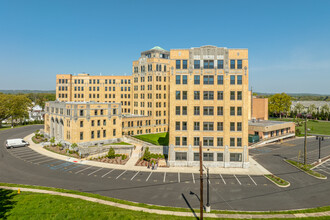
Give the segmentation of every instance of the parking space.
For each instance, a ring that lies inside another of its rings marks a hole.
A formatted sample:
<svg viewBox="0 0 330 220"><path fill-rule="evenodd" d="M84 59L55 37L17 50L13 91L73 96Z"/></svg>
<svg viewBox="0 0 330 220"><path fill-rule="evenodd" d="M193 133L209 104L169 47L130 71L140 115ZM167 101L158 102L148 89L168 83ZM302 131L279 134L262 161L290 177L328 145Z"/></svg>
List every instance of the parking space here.
<svg viewBox="0 0 330 220"><path fill-rule="evenodd" d="M313 170L322 174L328 177L329 179L330 177L330 160L327 161L320 165L314 168Z"/></svg>

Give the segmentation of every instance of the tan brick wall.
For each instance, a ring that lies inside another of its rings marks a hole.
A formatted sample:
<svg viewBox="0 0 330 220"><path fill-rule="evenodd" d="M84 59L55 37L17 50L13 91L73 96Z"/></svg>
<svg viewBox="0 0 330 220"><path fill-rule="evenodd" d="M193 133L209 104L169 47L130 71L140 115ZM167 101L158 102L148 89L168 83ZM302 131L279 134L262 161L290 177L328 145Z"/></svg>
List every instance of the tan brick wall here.
<svg viewBox="0 0 330 220"><path fill-rule="evenodd" d="M252 118L256 119L267 120L268 120L268 98L259 98L253 97L252 102Z"/></svg>

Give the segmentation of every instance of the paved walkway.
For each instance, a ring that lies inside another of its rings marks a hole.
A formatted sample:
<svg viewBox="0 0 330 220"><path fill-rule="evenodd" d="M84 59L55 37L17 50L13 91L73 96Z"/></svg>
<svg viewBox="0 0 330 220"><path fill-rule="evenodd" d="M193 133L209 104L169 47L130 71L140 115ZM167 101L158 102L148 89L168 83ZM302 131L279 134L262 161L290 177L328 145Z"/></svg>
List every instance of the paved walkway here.
<svg viewBox="0 0 330 220"><path fill-rule="evenodd" d="M24 138L24 139L30 143L30 148L35 151L43 155L57 159L68 161L72 161L88 165L107 168L114 169L128 170L141 171L148 171L148 168L143 166L135 166L135 162L134 164L133 159L131 163L126 163L126 165L113 164L87 160L82 159L82 160L55 153L48 150L44 149L42 145L34 143L31 139L34 134L31 134ZM269 174L271 173L258 163L250 156L249 158L250 162L250 168L230 168L214 167L210 167L209 170L210 174L226 174L249 175L260 175ZM199 167L158 167L157 170L153 170L153 172L164 172L195 173L199 173Z"/></svg>
<svg viewBox="0 0 330 220"><path fill-rule="evenodd" d="M150 209L141 207L122 204L100 199L79 195L46 190L27 188L0 186L0 189L15 190L19 189L22 191L32 192L46 194L62 196L80 199L87 201L93 202L97 203L111 206L130 210L135 211L140 211L144 212L149 213L164 215L180 216L191 217L199 217L199 213L191 212L182 212L162 210L154 209ZM330 216L330 210L325 212L308 213L286 214L273 214L265 215L259 214L255 215L249 214L224 214L204 213L203 216L209 218L221 218L244 219L257 219L264 218L262 219L273 218L291 218L314 217L321 217Z"/></svg>

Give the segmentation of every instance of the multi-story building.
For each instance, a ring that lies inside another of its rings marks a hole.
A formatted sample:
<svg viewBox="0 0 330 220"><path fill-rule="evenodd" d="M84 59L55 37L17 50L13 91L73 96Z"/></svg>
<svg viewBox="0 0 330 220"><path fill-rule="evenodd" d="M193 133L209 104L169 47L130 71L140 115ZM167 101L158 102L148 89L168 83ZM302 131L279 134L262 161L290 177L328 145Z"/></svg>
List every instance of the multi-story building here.
<svg viewBox="0 0 330 220"><path fill-rule="evenodd" d="M198 164L199 158L198 147L201 141L205 151L203 157L205 162L212 161L214 165L225 166L235 166L236 162L242 162L248 164L248 100L248 49L234 49L220 48L213 46L204 46L199 48L183 49L170 50L171 65L170 74L170 123L169 134L170 154L169 158L170 164L179 165L189 165Z"/></svg>
<svg viewBox="0 0 330 220"><path fill-rule="evenodd" d="M142 52L140 57L137 61L133 61L132 76L91 76L87 74L69 75L57 75L57 82L56 93L58 101L71 102L82 102L86 105L95 105L87 102L98 102L103 105L109 103L120 104L122 111L120 135L124 134L131 135L169 131L169 165L176 166L188 166L198 164L199 157L198 146L201 141L204 148L204 161L215 166L248 166L248 116L249 112L248 89L248 49L230 49L211 46L204 46L199 48L165 50L159 47L155 47L147 51ZM54 112L48 112L50 117Z"/></svg>

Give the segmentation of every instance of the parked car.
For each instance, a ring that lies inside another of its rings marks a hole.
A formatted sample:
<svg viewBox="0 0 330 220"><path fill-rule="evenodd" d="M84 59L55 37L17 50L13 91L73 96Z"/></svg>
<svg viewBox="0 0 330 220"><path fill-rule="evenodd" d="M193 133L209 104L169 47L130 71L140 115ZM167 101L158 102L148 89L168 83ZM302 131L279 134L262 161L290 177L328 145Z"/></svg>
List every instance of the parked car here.
<svg viewBox="0 0 330 220"><path fill-rule="evenodd" d="M30 144L22 139L7 139L6 141L6 145L5 143L7 149L9 148L20 147L24 147L29 145Z"/></svg>

